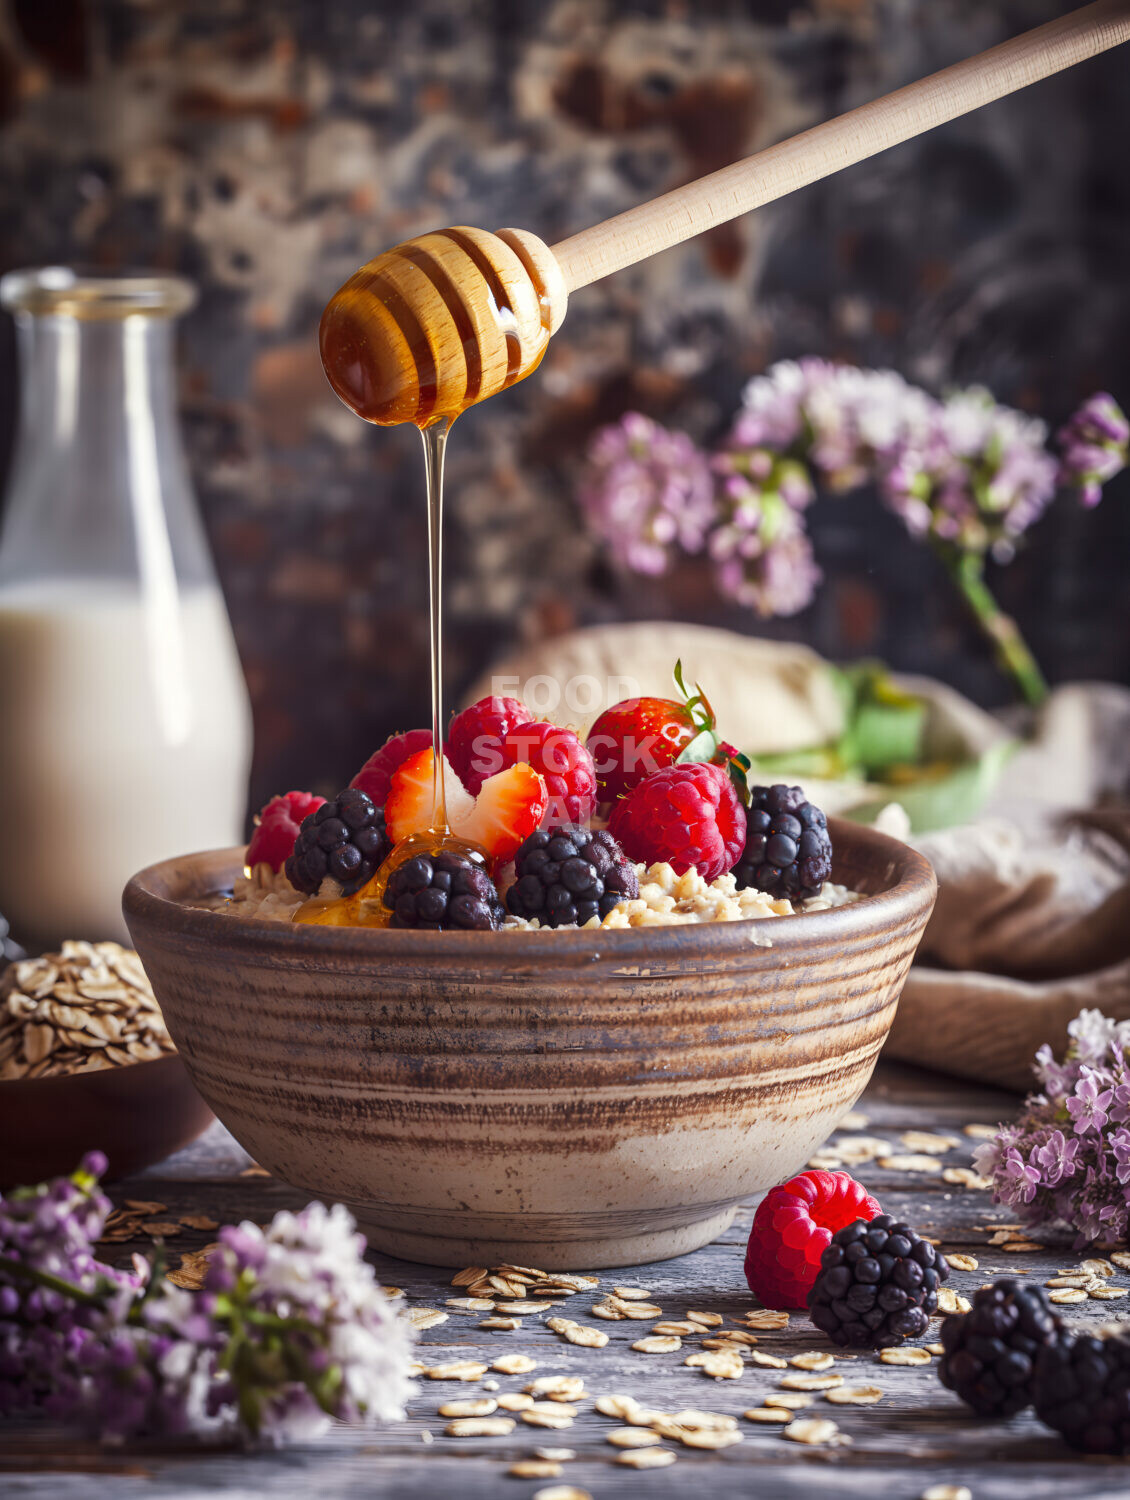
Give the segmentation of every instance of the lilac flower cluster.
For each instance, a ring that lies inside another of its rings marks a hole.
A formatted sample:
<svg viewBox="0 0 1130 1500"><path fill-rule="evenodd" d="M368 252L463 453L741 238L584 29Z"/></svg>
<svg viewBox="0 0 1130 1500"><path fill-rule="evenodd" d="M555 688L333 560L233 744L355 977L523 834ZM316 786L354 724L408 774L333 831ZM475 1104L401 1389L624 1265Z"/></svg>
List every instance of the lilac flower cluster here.
<svg viewBox="0 0 1130 1500"><path fill-rule="evenodd" d="M1051 502L1060 486L1077 489L1084 504L1096 504L1103 483L1126 464L1130 427L1109 395L1091 397L1056 436L1063 453L1059 460L1047 449L1044 423L998 403L980 386L956 391L939 401L892 371L864 369L808 358L778 363L748 383L730 433L712 460L687 439L634 412L598 433L589 451L578 499L589 526L622 565L644 574L664 573L677 551L710 554L722 593L765 616L793 614L809 603L820 579L802 515L819 487L838 494L870 482L915 538L929 539L950 558L1010 560L1019 539Z"/></svg>
<svg viewBox="0 0 1130 1500"><path fill-rule="evenodd" d="M974 1157L977 1170L992 1180L995 1199L1016 1209L1030 1226L1063 1223L1076 1232L1076 1245L1125 1239L1130 1223L1130 1076L1125 1055L1130 1042L1130 1022L1115 1022L1096 1010L1085 1010L1068 1026L1070 1040L1063 1063L1057 1063L1048 1045L1038 1051L1034 1070L1045 1091L1028 1097L1016 1123L1002 1127L994 1139L978 1147Z"/></svg>
<svg viewBox="0 0 1130 1500"><path fill-rule="evenodd" d="M1092 509L1101 499L1102 485L1130 463L1130 421L1109 393L1101 392L1089 397L1056 435L1061 452L1060 484L1078 489L1082 505Z"/></svg>
<svg viewBox="0 0 1130 1500"><path fill-rule="evenodd" d="M92 1152L73 1176L0 1197L0 1413L37 1411L112 1441L144 1435L229 1434L275 1443L315 1436L334 1418L363 1425L398 1418L410 1390L410 1332L379 1287L364 1257L365 1245L346 1209L312 1204L300 1214L280 1213L266 1229L249 1223L223 1229L202 1292L187 1292L166 1281L160 1257L126 1274L98 1263L93 1250L111 1206L97 1186L106 1159Z"/></svg>
<svg viewBox="0 0 1130 1500"><path fill-rule="evenodd" d="M676 549L692 554L701 551L714 518L714 492L709 460L686 434L668 430L639 413L627 413L620 422L600 430L590 447L585 478L577 498L592 532L605 542L615 560L632 571L648 575L664 574Z"/></svg>

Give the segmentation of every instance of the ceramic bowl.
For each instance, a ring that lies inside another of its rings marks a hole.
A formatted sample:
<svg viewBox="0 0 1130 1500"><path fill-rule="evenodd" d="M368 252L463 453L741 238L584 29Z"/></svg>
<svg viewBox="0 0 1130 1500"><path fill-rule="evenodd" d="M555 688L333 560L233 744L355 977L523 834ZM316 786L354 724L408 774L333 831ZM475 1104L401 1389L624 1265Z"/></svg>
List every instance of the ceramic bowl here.
<svg viewBox="0 0 1130 1500"><path fill-rule="evenodd" d="M178 1056L167 1057L87 1073L35 1079L18 1079L0 1083L0 1190L72 1173L86 1151L97 1146L108 1157L107 1179L115 1180L162 1160L199 1136L212 1123L213 1115L194 1087Z"/></svg>
<svg viewBox="0 0 1130 1500"><path fill-rule="evenodd" d="M123 896L127 924L185 1064L205 1100L255 1159L297 1188L350 1205L374 1247L407 1259L449 1266L507 1261L557 1269L622 1266L684 1254L727 1228L740 1201L797 1171L859 1097L870 1076L936 893L933 872L921 855L871 830L833 820L837 880L868 895L856 904L791 918L630 930L443 934L286 924L224 915L203 905L230 887L242 864L242 850L204 852L155 866L134 877Z"/></svg>

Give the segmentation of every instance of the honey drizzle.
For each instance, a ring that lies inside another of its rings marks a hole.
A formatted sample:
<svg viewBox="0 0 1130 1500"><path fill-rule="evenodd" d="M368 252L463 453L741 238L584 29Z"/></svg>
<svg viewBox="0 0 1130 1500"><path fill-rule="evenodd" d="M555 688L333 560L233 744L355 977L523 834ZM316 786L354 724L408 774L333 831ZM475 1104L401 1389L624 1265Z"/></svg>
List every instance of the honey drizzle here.
<svg viewBox="0 0 1130 1500"><path fill-rule="evenodd" d="M441 418L422 428L427 496L427 530L429 557L429 627L433 760L433 799L431 832L444 837L449 835L443 767L442 656L442 537L444 461L447 438L454 418Z"/></svg>

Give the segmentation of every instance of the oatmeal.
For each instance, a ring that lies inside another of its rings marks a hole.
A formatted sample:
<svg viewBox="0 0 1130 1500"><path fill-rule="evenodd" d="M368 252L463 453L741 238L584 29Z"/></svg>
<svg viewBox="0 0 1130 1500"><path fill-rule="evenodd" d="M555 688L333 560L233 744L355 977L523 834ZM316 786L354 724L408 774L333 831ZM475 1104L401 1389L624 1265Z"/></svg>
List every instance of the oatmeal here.
<svg viewBox="0 0 1130 1500"><path fill-rule="evenodd" d="M739 890L732 872L708 882L693 869L678 875L669 864L635 865L639 883L639 898L622 901L600 921L595 917L585 924L587 929L682 925L763 919L814 912L854 902L861 897L844 886L827 881L817 895L794 902L748 888ZM307 898L292 887L283 871L274 872L267 864L259 864L236 881L232 897L224 909L237 916L289 921ZM540 922L507 914L501 930L543 930ZM324 888L320 895L332 900L337 890Z"/></svg>

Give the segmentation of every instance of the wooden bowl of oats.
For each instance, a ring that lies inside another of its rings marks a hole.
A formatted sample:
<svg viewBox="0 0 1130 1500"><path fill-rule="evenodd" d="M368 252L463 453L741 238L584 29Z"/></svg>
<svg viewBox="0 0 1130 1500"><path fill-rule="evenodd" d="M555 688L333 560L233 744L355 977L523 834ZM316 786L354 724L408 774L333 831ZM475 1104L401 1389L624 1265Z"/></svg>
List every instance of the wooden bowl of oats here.
<svg viewBox="0 0 1130 1500"><path fill-rule="evenodd" d="M443 932L318 926L235 916L217 908L242 868L244 850L204 852L154 866L131 880L122 902L129 926L186 1067L215 1112L259 1163L299 1188L350 1205L375 1248L439 1266L513 1262L559 1270L636 1264L692 1251L727 1228L741 1200L793 1174L854 1104L869 1079L936 892L933 872L917 852L868 828L836 822L834 878L865 897L850 904L778 919L606 930Z"/></svg>
<svg viewBox="0 0 1130 1500"><path fill-rule="evenodd" d="M0 972L0 1190L71 1172L88 1149L101 1149L109 1160L108 1176L118 1178L162 1159L200 1135L213 1118L178 1057L137 954L114 943L65 942L58 952L16 962Z"/></svg>

